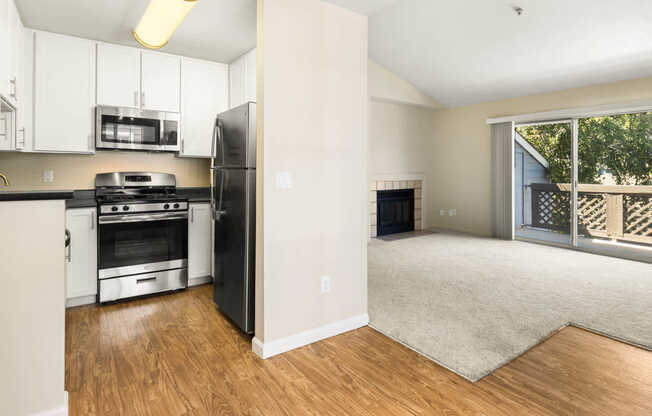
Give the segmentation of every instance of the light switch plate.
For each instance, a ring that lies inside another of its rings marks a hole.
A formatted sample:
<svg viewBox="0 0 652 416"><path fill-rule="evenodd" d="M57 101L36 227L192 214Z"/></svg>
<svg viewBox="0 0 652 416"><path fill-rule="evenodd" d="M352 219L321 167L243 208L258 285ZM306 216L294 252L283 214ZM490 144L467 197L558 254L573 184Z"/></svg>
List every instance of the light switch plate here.
<svg viewBox="0 0 652 416"><path fill-rule="evenodd" d="M330 292L330 277L325 275L321 277L321 294Z"/></svg>
<svg viewBox="0 0 652 416"><path fill-rule="evenodd" d="M276 185L277 189L288 189L292 188L292 178L291 173L287 172L278 172L276 176Z"/></svg>
<svg viewBox="0 0 652 416"><path fill-rule="evenodd" d="M444 216L445 214L445 209L440 209L440 216Z"/></svg>
<svg viewBox="0 0 652 416"><path fill-rule="evenodd" d="M456 209L449 209L449 216L455 216L456 214Z"/></svg>
<svg viewBox="0 0 652 416"><path fill-rule="evenodd" d="M43 176L42 178L44 183L52 183L54 180L54 171L50 169L43 171Z"/></svg>

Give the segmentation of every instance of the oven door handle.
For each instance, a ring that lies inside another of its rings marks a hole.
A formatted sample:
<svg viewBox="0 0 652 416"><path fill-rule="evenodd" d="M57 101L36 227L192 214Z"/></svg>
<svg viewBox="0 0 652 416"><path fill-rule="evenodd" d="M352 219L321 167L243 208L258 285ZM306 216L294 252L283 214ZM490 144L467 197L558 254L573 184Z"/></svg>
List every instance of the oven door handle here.
<svg viewBox="0 0 652 416"><path fill-rule="evenodd" d="M99 224L124 223L138 222L161 221L167 220L188 219L188 212L183 212L181 213L167 213L155 214L133 215L121 215L99 216Z"/></svg>

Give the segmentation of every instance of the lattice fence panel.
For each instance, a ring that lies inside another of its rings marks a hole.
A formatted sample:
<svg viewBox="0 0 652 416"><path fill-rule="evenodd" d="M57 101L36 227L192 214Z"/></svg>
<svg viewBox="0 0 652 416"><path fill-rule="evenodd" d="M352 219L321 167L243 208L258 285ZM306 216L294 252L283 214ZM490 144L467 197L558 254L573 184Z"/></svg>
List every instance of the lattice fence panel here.
<svg viewBox="0 0 652 416"><path fill-rule="evenodd" d="M541 191L537 190L533 192L533 199L532 203L536 205L535 214L532 219L534 227L544 228L565 231L569 231L570 227L570 198L569 193L558 191Z"/></svg>
<svg viewBox="0 0 652 416"><path fill-rule="evenodd" d="M598 194L580 193L578 196L578 223L580 230L584 229L590 231L606 231L607 227L607 219L606 200L604 194Z"/></svg>
<svg viewBox="0 0 652 416"><path fill-rule="evenodd" d="M644 195L633 195L624 195L624 208L623 212L624 230L625 233L643 237L652 237L652 195L642 194Z"/></svg>

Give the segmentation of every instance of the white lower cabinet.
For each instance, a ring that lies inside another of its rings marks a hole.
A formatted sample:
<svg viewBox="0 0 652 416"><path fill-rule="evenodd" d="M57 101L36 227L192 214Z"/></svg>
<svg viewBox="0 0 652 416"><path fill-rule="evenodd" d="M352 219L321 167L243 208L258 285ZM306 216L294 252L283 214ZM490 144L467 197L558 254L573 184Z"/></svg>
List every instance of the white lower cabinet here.
<svg viewBox="0 0 652 416"><path fill-rule="evenodd" d="M70 244L66 250L66 303L68 307L94 303L97 292L97 233L96 208L76 208L66 210L66 228L70 234Z"/></svg>
<svg viewBox="0 0 652 416"><path fill-rule="evenodd" d="M210 203L195 203L189 205L188 254L188 274L189 286L205 283L211 281L212 245L212 223Z"/></svg>

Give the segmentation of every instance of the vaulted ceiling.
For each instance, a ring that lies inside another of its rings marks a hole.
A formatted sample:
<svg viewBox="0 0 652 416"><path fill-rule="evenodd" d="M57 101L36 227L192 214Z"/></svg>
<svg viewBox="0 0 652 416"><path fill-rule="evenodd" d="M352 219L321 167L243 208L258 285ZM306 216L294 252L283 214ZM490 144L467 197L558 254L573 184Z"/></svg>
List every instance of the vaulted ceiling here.
<svg viewBox="0 0 652 416"><path fill-rule="evenodd" d="M652 0L516 0L509 2L502 0L398 0L371 13L369 19L369 53L372 58L443 104L453 106L628 79L652 76ZM515 3L525 10L520 16L511 8Z"/></svg>
<svg viewBox="0 0 652 416"><path fill-rule="evenodd" d="M444 105L454 106L652 75L652 0L516 0L509 2L502 0L326 0L369 16L369 55L376 61ZM228 63L256 45L256 0L200 0L163 51ZM128 45L137 45L130 34L145 10L149 0L16 0L25 24L29 27ZM513 11L514 4L525 9L520 17Z"/></svg>

